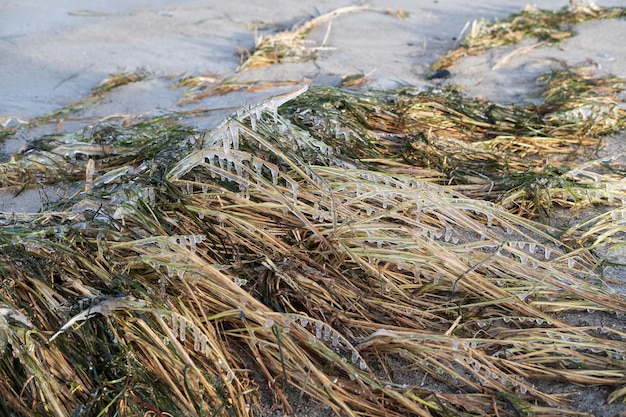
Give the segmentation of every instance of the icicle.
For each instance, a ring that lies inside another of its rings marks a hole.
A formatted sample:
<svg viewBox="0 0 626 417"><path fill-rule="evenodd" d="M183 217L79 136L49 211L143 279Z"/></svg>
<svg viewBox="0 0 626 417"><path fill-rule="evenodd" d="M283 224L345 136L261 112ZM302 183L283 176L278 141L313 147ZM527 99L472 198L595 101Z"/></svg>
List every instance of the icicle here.
<svg viewBox="0 0 626 417"><path fill-rule="evenodd" d="M273 326L274 325L274 321L271 317L267 317L264 324L264 327L269 328Z"/></svg>
<svg viewBox="0 0 626 417"><path fill-rule="evenodd" d="M300 323L303 328L306 328L308 326L309 322L310 321L306 318L302 317L300 319Z"/></svg>
<svg viewBox="0 0 626 417"><path fill-rule="evenodd" d="M290 182L293 195L294 203L297 203L298 199L298 197L299 185L295 182Z"/></svg>
<svg viewBox="0 0 626 417"><path fill-rule="evenodd" d="M272 183L273 185L277 185L278 183L278 179L279 173L277 169L271 166L266 165L270 170L272 178Z"/></svg>
<svg viewBox="0 0 626 417"><path fill-rule="evenodd" d="M238 150L239 148L239 127L234 125L231 125L232 141L232 145L234 150Z"/></svg>
<svg viewBox="0 0 626 417"><path fill-rule="evenodd" d="M493 215L489 213L486 214L487 218L487 225L488 227L492 227L493 221Z"/></svg>
<svg viewBox="0 0 626 417"><path fill-rule="evenodd" d="M573 268L575 264L575 259L573 258L569 258L568 261L568 266L569 268Z"/></svg>
<svg viewBox="0 0 626 417"><path fill-rule="evenodd" d="M179 317L179 338L181 342L184 342L186 338L186 320L184 317L180 316Z"/></svg>
<svg viewBox="0 0 626 417"><path fill-rule="evenodd" d="M176 313L172 313L171 319L172 321L172 332L174 336L174 337L178 337L179 331L179 321L178 316Z"/></svg>
<svg viewBox="0 0 626 417"><path fill-rule="evenodd" d="M243 177L243 169L242 165L238 162L234 164L235 169L237 176L242 177Z"/></svg>
<svg viewBox="0 0 626 417"><path fill-rule="evenodd" d="M223 150L225 154L229 153L232 147L232 138L230 128L230 126L227 126L223 134L221 135L222 137Z"/></svg>
<svg viewBox="0 0 626 417"><path fill-rule="evenodd" d="M197 352L199 351L201 346L200 339L201 333L199 328L194 326L194 351Z"/></svg>
<svg viewBox="0 0 626 417"><path fill-rule="evenodd" d="M258 175L262 175L263 163L263 161L259 159L255 158L253 158L252 161L253 168L254 170Z"/></svg>
<svg viewBox="0 0 626 417"><path fill-rule="evenodd" d="M551 255L551 249L547 247L545 247L545 258L546 260L550 259Z"/></svg>
<svg viewBox="0 0 626 417"><path fill-rule="evenodd" d="M195 235L192 235L188 236L188 237L190 253L195 254L196 250L196 245L198 242L198 237Z"/></svg>
<svg viewBox="0 0 626 417"><path fill-rule="evenodd" d="M359 355L357 351L356 350L352 350L352 352L351 363L356 364L359 360Z"/></svg>
<svg viewBox="0 0 626 417"><path fill-rule="evenodd" d="M328 342L330 340L331 330L330 326L326 325L323 328L323 340L324 342Z"/></svg>
<svg viewBox="0 0 626 417"><path fill-rule="evenodd" d="M321 339L322 335L323 323L322 323L318 321L318 322L315 323L315 336L317 339Z"/></svg>
<svg viewBox="0 0 626 417"><path fill-rule="evenodd" d="M536 248L536 244L531 242L530 244L529 242L529 248L528 248L530 253L533 254L535 253Z"/></svg>
<svg viewBox="0 0 626 417"><path fill-rule="evenodd" d="M253 112L250 115L251 130L255 132L257 132L257 114Z"/></svg>

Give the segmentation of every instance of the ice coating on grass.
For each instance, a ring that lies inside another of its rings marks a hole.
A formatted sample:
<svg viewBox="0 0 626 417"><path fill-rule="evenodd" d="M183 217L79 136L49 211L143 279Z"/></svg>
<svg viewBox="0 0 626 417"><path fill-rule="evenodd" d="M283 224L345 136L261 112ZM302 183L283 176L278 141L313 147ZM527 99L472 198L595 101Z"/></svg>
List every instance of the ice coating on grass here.
<svg viewBox="0 0 626 417"><path fill-rule="evenodd" d="M205 235L173 235L168 238L173 245L177 245L184 249L188 248L192 254L196 254L197 245L207 239Z"/></svg>
<svg viewBox="0 0 626 417"><path fill-rule="evenodd" d="M322 337L322 332L324 324L323 323L318 321L318 322L315 323L315 335L316 339L321 339Z"/></svg>

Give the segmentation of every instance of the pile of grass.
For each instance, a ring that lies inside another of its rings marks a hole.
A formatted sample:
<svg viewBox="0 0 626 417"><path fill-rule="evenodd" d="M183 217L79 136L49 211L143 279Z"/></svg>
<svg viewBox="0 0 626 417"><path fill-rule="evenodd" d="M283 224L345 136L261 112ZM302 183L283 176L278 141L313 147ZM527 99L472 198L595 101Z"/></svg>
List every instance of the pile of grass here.
<svg viewBox="0 0 626 417"><path fill-rule="evenodd" d="M598 275L598 261L582 242L610 243L624 232L623 203L561 238L561 231L533 221L529 202L523 211L507 203L507 182L514 177L567 179L570 195L594 189L588 203L624 201L624 188L606 162L594 171L592 164L568 166L575 159L559 158L597 144L598 123L575 127L558 115L564 107L547 103L548 109L507 107L466 99L452 91L422 93L408 90L360 95L336 89L300 90L242 109L209 133L193 132L165 119L146 120L123 128L110 125L72 135L40 138L29 152L0 165L0 180L5 188L85 178L84 190L38 214L2 214L0 234L0 410L3 415L152 415L253 416L267 411L268 402L291 414L313 399L327 405L332 412L349 416L548 415L568 412L567 398L536 387L543 380L614 387L609 401L622 401L626 382L625 332L617 327L568 325L561 314L575 311L623 317L626 300ZM543 184L550 201L574 201L563 196L557 180ZM394 374L393 364L402 363L418 380ZM535 172L533 159L548 159L553 168ZM605 125L616 130L623 116L594 112L617 120ZM422 378L441 384L421 384Z"/></svg>
<svg viewBox="0 0 626 417"><path fill-rule="evenodd" d="M573 25L590 20L623 18L626 14L626 10L620 7L604 8L591 5L584 1L578 3L571 1L570 6L557 11L541 9L535 6L527 5L520 13L514 14L502 20L490 21L479 19L472 22L469 32L463 39L456 48L450 51L433 63L431 69L435 71L449 67L462 58L469 55L478 55L488 49L515 44L527 38L535 38L538 43L532 47L557 43L574 35Z"/></svg>
<svg viewBox="0 0 626 417"><path fill-rule="evenodd" d="M255 46L253 50L249 52L238 69L238 72L248 70L262 68L274 64L287 61L301 62L314 59L320 51L326 48L326 38L320 46L315 46L314 43L306 40L306 35L314 28L324 23L329 22L336 17L345 14L368 9L368 6L350 6L340 8L306 21L298 25L292 30L285 30L275 34L262 35L257 37ZM330 22L327 30L330 31Z"/></svg>

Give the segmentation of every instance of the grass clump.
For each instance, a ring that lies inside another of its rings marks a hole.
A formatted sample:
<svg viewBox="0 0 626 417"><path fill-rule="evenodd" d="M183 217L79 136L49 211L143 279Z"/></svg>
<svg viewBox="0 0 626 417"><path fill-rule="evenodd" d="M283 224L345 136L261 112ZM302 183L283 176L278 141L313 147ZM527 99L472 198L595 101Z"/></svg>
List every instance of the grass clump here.
<svg viewBox="0 0 626 417"><path fill-rule="evenodd" d="M320 50L325 48L325 45L317 46L311 46L305 39L307 33L321 24L329 21L340 15L367 9L367 6L349 6L334 10L302 23L292 30L285 30L273 35L264 35L257 38L254 49L238 68L238 71L256 69L288 60L291 61L303 61L314 59Z"/></svg>
<svg viewBox="0 0 626 417"><path fill-rule="evenodd" d="M572 28L575 24L590 20L603 19L612 19L624 17L626 13L624 9L619 7L605 8L572 2L569 7L556 11L541 9L534 6L526 6L520 13L512 15L500 21L488 22L483 19L475 20L472 24L469 32L457 47L447 53L432 64L431 70L436 71L451 66L464 56L477 55L488 49L519 43L524 38L535 38L541 44L554 44L574 35Z"/></svg>

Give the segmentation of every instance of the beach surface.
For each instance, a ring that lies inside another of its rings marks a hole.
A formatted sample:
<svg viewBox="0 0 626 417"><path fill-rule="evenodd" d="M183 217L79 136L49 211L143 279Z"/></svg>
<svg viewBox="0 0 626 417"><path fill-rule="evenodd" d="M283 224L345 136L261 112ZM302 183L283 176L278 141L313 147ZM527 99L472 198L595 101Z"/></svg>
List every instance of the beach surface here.
<svg viewBox="0 0 626 417"><path fill-rule="evenodd" d="M25 151L32 139L56 132L74 132L104 121L118 121L143 116L180 112L183 123L201 129L210 129L238 109L272 96L295 90L304 85L339 86L344 76L363 75L366 81L357 89L392 89L404 86L423 88L454 83L466 94L506 103L530 103L538 101L536 77L560 65L588 65L597 75L612 74L626 79L626 20L594 21L575 26L576 35L553 47L535 46L531 42L489 50L481 55L465 58L449 68L450 78L429 80L430 64L455 47L474 19L498 20L521 10L526 2L515 0L487 0L479 2L438 0L419 2L406 0L368 1L368 7L345 13L312 29L307 38L318 57L304 62L285 62L261 68L238 72L243 57L254 48L257 37L282 31L340 7L354 6L353 2L305 1L242 2L139 0L131 2L116 0L102 2L21 0L0 2L0 124L5 128L21 127L16 133L0 141L0 162ZM0 189L0 213L34 213L45 209L45 204L76 192L71 186L33 187L21 190ZM139 73L143 79L117 88L102 96L94 106L84 106L58 123L30 126L28 122L63 108L88 96L99 83L116 73ZM584 390L576 401L578 410L600 416L626 415L626 408L621 404L606 405L607 390L599 387ZM188 88L179 84L182 78L204 76L208 86L228 80L247 87L188 101ZM624 131L605 140L604 155L626 153ZM556 10L567 6L567 1L542 1L540 7ZM597 1L598 6L626 6L625 1ZM309 415L324 415L324 410L312 408Z"/></svg>

